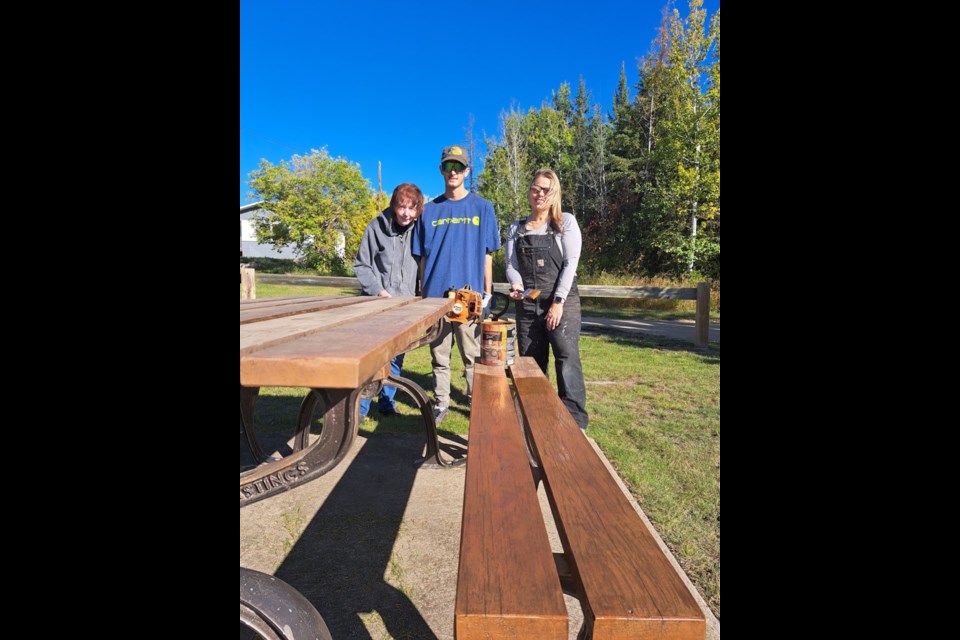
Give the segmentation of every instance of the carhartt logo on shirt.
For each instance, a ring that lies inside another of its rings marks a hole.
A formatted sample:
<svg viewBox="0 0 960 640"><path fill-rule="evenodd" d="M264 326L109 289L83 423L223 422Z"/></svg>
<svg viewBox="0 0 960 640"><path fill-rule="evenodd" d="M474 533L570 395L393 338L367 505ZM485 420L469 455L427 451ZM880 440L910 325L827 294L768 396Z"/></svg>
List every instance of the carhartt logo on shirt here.
<svg viewBox="0 0 960 640"><path fill-rule="evenodd" d="M480 226L480 216L475 216L471 218L466 217L456 218L445 218L436 220L431 222L431 225L435 227L450 224L471 224L475 226Z"/></svg>

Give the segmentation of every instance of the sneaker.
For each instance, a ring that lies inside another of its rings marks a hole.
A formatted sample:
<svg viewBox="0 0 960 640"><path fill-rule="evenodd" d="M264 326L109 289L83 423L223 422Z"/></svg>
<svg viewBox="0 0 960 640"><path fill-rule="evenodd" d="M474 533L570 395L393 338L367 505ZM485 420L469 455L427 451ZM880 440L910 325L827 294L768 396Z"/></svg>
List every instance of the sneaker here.
<svg viewBox="0 0 960 640"><path fill-rule="evenodd" d="M387 408L389 409L378 410L381 417L390 417L398 415L396 410L392 408Z"/></svg>
<svg viewBox="0 0 960 640"><path fill-rule="evenodd" d="M434 413L435 424L439 425L448 414L448 407L434 407L433 411Z"/></svg>

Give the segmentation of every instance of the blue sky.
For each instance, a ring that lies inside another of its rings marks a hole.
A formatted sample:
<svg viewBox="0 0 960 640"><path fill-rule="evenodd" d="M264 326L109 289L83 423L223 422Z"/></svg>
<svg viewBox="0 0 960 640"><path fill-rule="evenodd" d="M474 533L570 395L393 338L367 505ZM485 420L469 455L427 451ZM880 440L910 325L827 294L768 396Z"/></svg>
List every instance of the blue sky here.
<svg viewBox="0 0 960 640"><path fill-rule="evenodd" d="M330 154L359 164L371 187L376 188L378 160L382 163L383 189L389 194L400 182L415 182L430 197L441 193L443 184L437 168L442 147L462 142L472 112L475 140L498 135L499 113L514 104L525 111L549 100L563 81L569 82L574 93L582 76L593 100L609 112L623 62L631 88L636 81L636 60L648 52L660 22L664 0L596 0L589 2L522 3L493 0L430 3L365 1L321 2L314 0L240 0L240 205L249 203L247 177L263 157L273 163L326 146ZM705 0L709 19L720 5L719 0ZM686 0L678 6L686 14Z"/></svg>

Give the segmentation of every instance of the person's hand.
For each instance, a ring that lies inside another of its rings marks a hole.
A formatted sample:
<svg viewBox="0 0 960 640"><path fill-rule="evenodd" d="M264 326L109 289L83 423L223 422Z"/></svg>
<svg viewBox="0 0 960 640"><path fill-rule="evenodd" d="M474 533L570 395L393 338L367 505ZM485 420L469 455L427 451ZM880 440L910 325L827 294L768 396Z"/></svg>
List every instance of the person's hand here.
<svg viewBox="0 0 960 640"><path fill-rule="evenodd" d="M390 293L386 290L384 288L378 295L378 297L388 297L386 298L392 297Z"/></svg>
<svg viewBox="0 0 960 640"><path fill-rule="evenodd" d="M512 299L517 300L521 300L524 298L523 289L511 289L509 295Z"/></svg>
<svg viewBox="0 0 960 640"><path fill-rule="evenodd" d="M493 295L490 293L484 293L482 300L482 318L487 318L492 312L492 305Z"/></svg>
<svg viewBox="0 0 960 640"><path fill-rule="evenodd" d="M563 305L561 304L553 303L547 313L545 319L547 330L554 331L559 324L563 313Z"/></svg>

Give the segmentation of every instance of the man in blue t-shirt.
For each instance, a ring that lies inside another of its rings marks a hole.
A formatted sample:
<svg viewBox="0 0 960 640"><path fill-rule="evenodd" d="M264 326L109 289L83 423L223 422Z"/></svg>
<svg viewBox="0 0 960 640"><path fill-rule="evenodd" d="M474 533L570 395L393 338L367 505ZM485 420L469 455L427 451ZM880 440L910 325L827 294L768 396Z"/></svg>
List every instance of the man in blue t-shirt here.
<svg viewBox="0 0 960 640"><path fill-rule="evenodd" d="M467 285L484 294L484 308L488 307L493 288L492 253L500 249L500 240L494 208L489 201L467 190L464 181L470 169L467 156L462 147L455 145L442 149L440 171L445 181L445 192L425 205L411 243L412 253L420 262L423 297L445 297L448 288L460 289ZM452 323L444 318L441 333L430 346L435 384L434 395L434 416L438 424L448 412L450 393L450 360L454 335L464 364L468 398L472 398L473 366L480 353L480 322Z"/></svg>

